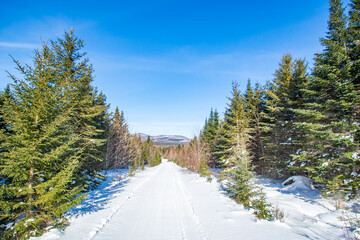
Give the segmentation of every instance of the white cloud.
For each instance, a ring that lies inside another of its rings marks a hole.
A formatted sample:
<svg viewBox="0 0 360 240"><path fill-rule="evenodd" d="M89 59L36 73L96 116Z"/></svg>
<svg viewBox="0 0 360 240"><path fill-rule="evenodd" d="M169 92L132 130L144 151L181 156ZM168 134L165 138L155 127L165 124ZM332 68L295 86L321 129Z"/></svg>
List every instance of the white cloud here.
<svg viewBox="0 0 360 240"><path fill-rule="evenodd" d="M15 42L0 42L0 47L11 48L18 48L31 49L35 49L40 47L40 45L38 44L27 43Z"/></svg>

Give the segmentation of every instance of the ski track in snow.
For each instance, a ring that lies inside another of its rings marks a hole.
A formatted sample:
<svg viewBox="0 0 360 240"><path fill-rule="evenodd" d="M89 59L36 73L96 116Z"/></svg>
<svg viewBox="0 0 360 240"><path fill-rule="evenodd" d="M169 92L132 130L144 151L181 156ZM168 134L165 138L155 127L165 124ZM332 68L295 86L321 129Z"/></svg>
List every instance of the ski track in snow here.
<svg viewBox="0 0 360 240"><path fill-rule="evenodd" d="M203 225L199 217L196 213L195 209L193 205L191 197L183 182L179 177L177 172L174 169L174 175L176 178L176 183L178 186L184 193L188 202L191 207L192 212L192 216L196 225L198 228L201 235L201 240L208 240L209 238L204 230Z"/></svg>
<svg viewBox="0 0 360 240"><path fill-rule="evenodd" d="M90 238L88 239L92 240L95 239L95 238L97 235L105 226L120 210L129 200L138 189L146 182L150 179L149 176L148 178L144 178L143 181L142 181L129 193L127 198L125 198L125 201L112 213L111 214L101 226L94 231L96 232L91 232L90 234Z"/></svg>
<svg viewBox="0 0 360 240"><path fill-rule="evenodd" d="M286 224L278 222L255 221L253 215L222 193L219 183L215 181L207 182L205 178L181 168L173 163L164 160L160 165L138 173L133 177L111 182L111 178L105 182L103 187L91 193L82 205L75 207L70 214L70 225L64 230L53 229L41 237L32 239L96 240L118 239L135 240L150 240L154 239L161 240L186 240L269 239L308 239L305 233L294 230ZM86 209L79 214L76 209ZM101 207L97 206L98 200L102 203Z"/></svg>

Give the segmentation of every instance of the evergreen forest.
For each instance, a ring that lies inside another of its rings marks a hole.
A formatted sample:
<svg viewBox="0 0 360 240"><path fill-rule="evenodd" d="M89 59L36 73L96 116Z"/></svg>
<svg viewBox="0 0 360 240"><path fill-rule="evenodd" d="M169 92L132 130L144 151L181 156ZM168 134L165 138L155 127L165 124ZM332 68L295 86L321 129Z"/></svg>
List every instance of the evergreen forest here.
<svg viewBox="0 0 360 240"><path fill-rule="evenodd" d="M360 1L352 0L347 13L340 0L330 0L328 30L325 36L320 39L324 51L314 54L314 66L310 69L306 60L302 58L294 58L291 53L285 53L274 73L274 78L263 85L248 80L245 91L241 92L239 82L233 82L232 90L222 119L217 109L212 109L198 138L193 139L189 146L179 146L165 151L165 156L182 166L207 176L211 168L220 169L224 188L232 198L239 203L256 210L255 214L261 218L271 219L270 208L266 204L266 197L254 183L254 177L259 176L285 180L291 176L299 175L311 178L322 191L325 196L337 199L340 208L341 202L353 199L359 196L360 176L360 46ZM200 167L203 162L207 162L207 168Z"/></svg>
<svg viewBox="0 0 360 240"><path fill-rule="evenodd" d="M149 138L144 141L138 135L130 133L125 114L118 107L112 112L104 94L93 85L94 70L84 50L84 41L78 37L72 29L65 32L61 38L42 42L41 48L34 50L31 65L23 64L13 57L17 73L8 73L12 81L0 94L0 239L27 239L33 236L39 236L51 228L63 228L69 223L65 213L85 199L88 192L99 186L108 171L115 171L121 168L129 168L129 174L134 175L137 171L160 164L162 156L191 171L199 173L211 181L213 168L219 170L219 178L229 197L248 208L252 208L257 218L272 220L276 217L263 192L255 183L256 177L283 179L297 175L309 177L321 188L324 196L339 199L339 203L357 198L359 194L360 178L360 0L351 0L349 7L345 9L341 0L330 0L328 27L324 37L320 39L324 50L314 54L314 64L310 68L306 59L293 57L292 53L286 52L274 72L273 78L263 85L244 79L234 82L224 113L212 108L199 135L191 140L190 144L171 147L157 147Z"/></svg>

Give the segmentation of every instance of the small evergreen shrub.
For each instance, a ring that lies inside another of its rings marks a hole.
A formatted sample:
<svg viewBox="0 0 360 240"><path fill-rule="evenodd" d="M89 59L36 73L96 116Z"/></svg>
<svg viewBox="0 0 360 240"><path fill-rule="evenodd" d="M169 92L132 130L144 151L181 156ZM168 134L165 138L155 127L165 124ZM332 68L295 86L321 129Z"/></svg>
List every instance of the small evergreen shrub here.
<svg viewBox="0 0 360 240"><path fill-rule="evenodd" d="M212 179L211 174L208 168L208 166L205 159L202 159L201 162L199 172L202 176L207 178L208 181L211 181Z"/></svg>
<svg viewBox="0 0 360 240"><path fill-rule="evenodd" d="M274 220L274 217L271 210L272 205L266 202L266 194L260 189L259 193L258 191L258 196L254 199L253 199L251 203L251 207L255 210L254 213L257 219Z"/></svg>

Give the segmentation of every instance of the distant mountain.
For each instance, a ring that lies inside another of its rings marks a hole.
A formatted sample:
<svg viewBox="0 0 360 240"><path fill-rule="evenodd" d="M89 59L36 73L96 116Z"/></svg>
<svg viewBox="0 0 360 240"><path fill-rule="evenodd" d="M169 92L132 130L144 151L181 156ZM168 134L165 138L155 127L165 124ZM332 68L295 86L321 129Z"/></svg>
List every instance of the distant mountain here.
<svg viewBox="0 0 360 240"><path fill-rule="evenodd" d="M180 144L185 145L190 143L190 139L186 137L178 135L161 135L157 136L150 136L150 138L154 143L155 145L162 146L169 146L176 145ZM142 140L142 141L146 141L149 136L149 135L141 133L136 133L136 135L140 136Z"/></svg>

